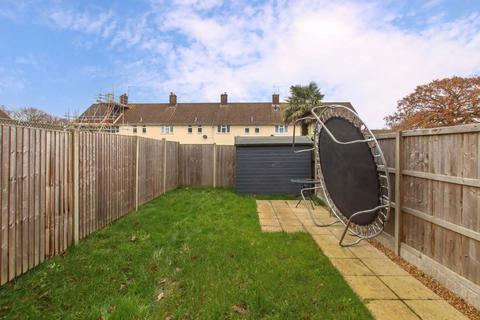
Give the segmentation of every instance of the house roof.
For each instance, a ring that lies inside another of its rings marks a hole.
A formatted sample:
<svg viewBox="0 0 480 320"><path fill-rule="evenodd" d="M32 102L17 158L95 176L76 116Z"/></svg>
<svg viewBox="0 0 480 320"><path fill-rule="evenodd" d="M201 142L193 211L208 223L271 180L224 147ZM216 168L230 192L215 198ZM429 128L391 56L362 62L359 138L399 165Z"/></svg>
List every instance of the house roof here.
<svg viewBox="0 0 480 320"><path fill-rule="evenodd" d="M8 115L7 113L0 109L0 119L11 119Z"/></svg>
<svg viewBox="0 0 480 320"><path fill-rule="evenodd" d="M123 117L116 123L123 123L133 125L216 125L222 124L229 125L275 125L282 124L282 111L287 107L286 103L280 103L280 110L274 109L271 102L238 103L234 102L223 106L219 103L178 103L175 107L171 107L168 103L129 103ZM97 115L98 116L105 112L104 107L97 104L92 104L80 117ZM351 107L350 102L339 102L342 104ZM330 104L333 102L324 102L324 104Z"/></svg>

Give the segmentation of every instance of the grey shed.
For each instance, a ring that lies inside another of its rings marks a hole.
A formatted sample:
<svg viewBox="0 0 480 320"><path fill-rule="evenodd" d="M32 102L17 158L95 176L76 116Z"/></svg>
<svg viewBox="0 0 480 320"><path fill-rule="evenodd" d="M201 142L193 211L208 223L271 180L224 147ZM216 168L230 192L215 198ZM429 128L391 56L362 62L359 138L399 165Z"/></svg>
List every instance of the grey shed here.
<svg viewBox="0 0 480 320"><path fill-rule="evenodd" d="M235 182L236 192L240 194L298 194L301 186L290 181L291 179L300 178L312 178L312 152L294 153L292 147L293 137L284 137L272 136L270 137L235 137L236 157L236 173ZM312 147L313 143L310 138L302 136L295 139L297 149L307 149Z"/></svg>

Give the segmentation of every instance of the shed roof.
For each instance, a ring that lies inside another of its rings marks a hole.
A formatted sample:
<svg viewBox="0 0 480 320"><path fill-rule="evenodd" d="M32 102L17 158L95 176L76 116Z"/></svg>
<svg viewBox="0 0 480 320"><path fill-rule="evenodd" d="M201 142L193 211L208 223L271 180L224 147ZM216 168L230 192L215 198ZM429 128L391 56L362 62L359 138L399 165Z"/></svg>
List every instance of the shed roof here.
<svg viewBox="0 0 480 320"><path fill-rule="evenodd" d="M291 146L293 143L293 136L275 136L253 137L243 137L239 136L235 138L235 146L259 146L286 145ZM305 136L296 136L295 139L295 145L312 145L313 143L309 137Z"/></svg>

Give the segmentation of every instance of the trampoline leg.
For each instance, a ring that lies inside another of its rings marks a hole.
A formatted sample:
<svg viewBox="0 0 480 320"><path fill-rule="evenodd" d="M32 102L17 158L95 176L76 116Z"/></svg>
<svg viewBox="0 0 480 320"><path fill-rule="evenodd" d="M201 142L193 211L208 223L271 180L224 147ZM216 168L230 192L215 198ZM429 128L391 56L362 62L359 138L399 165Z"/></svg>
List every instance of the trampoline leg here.
<svg viewBox="0 0 480 320"><path fill-rule="evenodd" d="M305 202L305 206L308 212L311 219L315 226L320 227L327 227L337 223L338 223L342 222L338 219L330 223L326 224L322 224L317 222L313 214L312 209L314 209L313 204L311 210L308 205L308 201L306 200L304 192L308 190L314 190L320 188L318 187L310 187L308 188L302 188L301 190L301 194L302 198Z"/></svg>
<svg viewBox="0 0 480 320"><path fill-rule="evenodd" d="M339 241L339 245L342 247L348 247L353 246L357 244L366 238L356 235L350 233L350 235L355 236L358 238L357 240L350 243L345 243L343 242L348 230L349 226L351 222L351 218L350 218L347 223L341 237Z"/></svg>
<svg viewBox="0 0 480 320"><path fill-rule="evenodd" d="M300 203L301 203L302 199L300 199L297 203L295 207L296 209Z"/></svg>

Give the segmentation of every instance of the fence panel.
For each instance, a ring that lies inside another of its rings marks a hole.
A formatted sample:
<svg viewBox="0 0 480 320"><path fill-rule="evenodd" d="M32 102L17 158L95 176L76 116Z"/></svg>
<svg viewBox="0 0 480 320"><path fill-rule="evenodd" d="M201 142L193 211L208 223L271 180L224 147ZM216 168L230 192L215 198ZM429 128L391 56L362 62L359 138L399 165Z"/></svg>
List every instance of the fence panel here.
<svg viewBox="0 0 480 320"><path fill-rule="evenodd" d="M204 187L213 186L214 162L214 145L198 144L181 144L179 147L179 184L183 186Z"/></svg>
<svg viewBox="0 0 480 320"><path fill-rule="evenodd" d="M37 128L22 127L11 125L0 125L0 180L1 184L0 193L0 285L24 273L42 262L47 257L61 253L72 243L73 221L73 200L70 191L73 177L69 164L71 160L71 133L67 132Z"/></svg>
<svg viewBox="0 0 480 320"><path fill-rule="evenodd" d="M178 187L179 181L179 143L175 142L165 141L165 151L166 149L165 158L165 191L170 191Z"/></svg>
<svg viewBox="0 0 480 320"><path fill-rule="evenodd" d="M80 162L79 179L79 235L81 239L89 234L111 223L120 217L133 210L135 205L135 188L136 142L135 137L115 135L103 133L79 132L79 158Z"/></svg>
<svg viewBox="0 0 480 320"><path fill-rule="evenodd" d="M220 187L230 187L234 185L235 181L235 146L220 146L216 146L216 164L215 168L216 172L215 177L216 181L215 186Z"/></svg>

